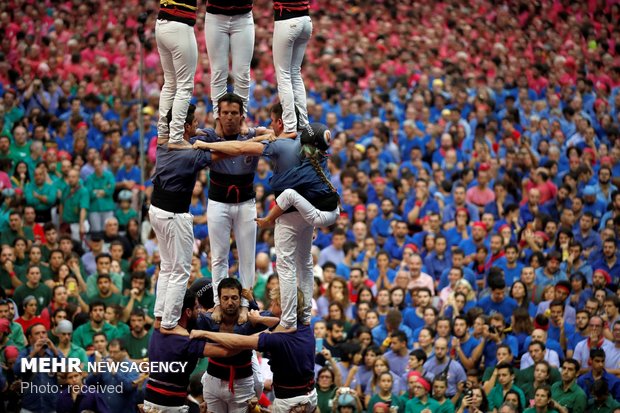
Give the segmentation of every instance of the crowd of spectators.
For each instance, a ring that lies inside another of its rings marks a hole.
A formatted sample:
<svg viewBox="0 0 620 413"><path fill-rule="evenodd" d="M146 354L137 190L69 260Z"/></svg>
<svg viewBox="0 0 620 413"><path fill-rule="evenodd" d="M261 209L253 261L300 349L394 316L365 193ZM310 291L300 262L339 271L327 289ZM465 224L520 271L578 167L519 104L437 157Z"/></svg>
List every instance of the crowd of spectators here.
<svg viewBox="0 0 620 413"><path fill-rule="evenodd" d="M304 65L310 120L326 123L334 135L329 162L332 182L341 194L343 213L334 227L318 229L314 249L316 283L314 332L317 339L317 387L320 411L404 413L435 412L615 412L620 408L620 264L617 245L620 235L620 6L616 1L470 1L311 1L314 29ZM96 411L135 412L146 375L99 373L63 376L20 373L22 359L37 356L140 362L147 358L159 258L156 241L144 212L150 197L149 175L154 163L157 110L162 74L153 33L156 12L147 17L144 50L144 110L138 111L140 45L137 34L139 13L159 9L155 1L6 0L0 3L0 282L3 298L0 302L0 392L6 411L73 411L71 394L22 391L21 383L124 383L125 392L87 398ZM278 99L271 54L272 2L255 0L256 37L247 124L268 126L270 105ZM191 278L210 277L206 170L197 181L192 200L196 239ZM204 39L204 4L200 4L196 29L200 55L193 101L200 127L212 126L208 61ZM266 309L270 291L277 285L272 229L259 232L255 296ZM263 215L272 203L269 162L261 160L256 174L257 210ZM146 164L139 165L139 116L145 123ZM190 388L193 402L201 401L199 378ZM237 256L233 241L229 274L237 272ZM265 354L266 392L271 388Z"/></svg>

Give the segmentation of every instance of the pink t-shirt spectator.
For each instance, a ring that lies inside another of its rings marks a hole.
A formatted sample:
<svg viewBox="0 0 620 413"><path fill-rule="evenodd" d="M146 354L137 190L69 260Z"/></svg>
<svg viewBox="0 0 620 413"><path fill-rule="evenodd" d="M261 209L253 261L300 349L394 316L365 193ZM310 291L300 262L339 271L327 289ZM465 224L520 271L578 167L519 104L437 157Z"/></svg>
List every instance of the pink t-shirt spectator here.
<svg viewBox="0 0 620 413"><path fill-rule="evenodd" d="M482 189L476 186L469 189L466 194L466 200L469 202L474 204L478 206L484 206L489 203L493 202L495 199L495 194L492 189L488 188Z"/></svg>

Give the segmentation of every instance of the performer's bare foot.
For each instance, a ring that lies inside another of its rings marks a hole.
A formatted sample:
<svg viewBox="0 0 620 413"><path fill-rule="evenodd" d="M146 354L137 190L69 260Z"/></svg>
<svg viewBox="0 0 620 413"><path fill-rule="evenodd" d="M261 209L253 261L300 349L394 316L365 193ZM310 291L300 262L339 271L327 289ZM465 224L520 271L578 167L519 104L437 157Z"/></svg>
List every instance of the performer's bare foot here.
<svg viewBox="0 0 620 413"><path fill-rule="evenodd" d="M154 323L153 328L156 329L160 329L161 325L161 319L159 318L157 318Z"/></svg>
<svg viewBox="0 0 620 413"><path fill-rule="evenodd" d="M164 327L160 328L160 332L163 334L170 335L177 334L175 335L185 336L189 337L189 332L184 328L177 324L174 328L170 329L162 328Z"/></svg>
<svg viewBox="0 0 620 413"><path fill-rule="evenodd" d="M238 324L240 325L246 323L248 320L248 315L249 311L248 307L241 307L238 319Z"/></svg>
<svg viewBox="0 0 620 413"><path fill-rule="evenodd" d="M178 150L183 149L193 149L193 145L188 142L184 140L180 143L168 143L168 149Z"/></svg>
<svg viewBox="0 0 620 413"><path fill-rule="evenodd" d="M248 300L249 301L254 301L253 293L251 289L242 289L242 297Z"/></svg>
<svg viewBox="0 0 620 413"><path fill-rule="evenodd" d="M275 333L281 332L284 333L293 333L297 331L297 329L296 327L286 328L280 324L278 324L278 326L272 331Z"/></svg>
<svg viewBox="0 0 620 413"><path fill-rule="evenodd" d="M211 317L214 322L219 323L221 322L222 314L220 305L216 305L213 310Z"/></svg>
<svg viewBox="0 0 620 413"><path fill-rule="evenodd" d="M261 229L270 228L274 226L274 221L272 221L269 217L265 217L263 218L256 218L255 220L257 224L257 226Z"/></svg>

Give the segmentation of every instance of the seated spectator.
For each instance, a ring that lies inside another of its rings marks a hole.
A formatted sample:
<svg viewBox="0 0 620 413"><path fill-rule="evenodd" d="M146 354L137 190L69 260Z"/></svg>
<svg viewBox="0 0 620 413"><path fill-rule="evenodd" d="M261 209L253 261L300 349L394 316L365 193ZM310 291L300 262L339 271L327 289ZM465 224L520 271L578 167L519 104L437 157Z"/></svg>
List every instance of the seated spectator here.
<svg viewBox="0 0 620 413"><path fill-rule="evenodd" d="M593 393L595 383L598 381L602 381L606 382L610 393L615 400L620 400L620 380L614 375L608 372L605 367L609 364L606 363L606 353L603 349L599 348L590 350L589 359L590 371L582 375L577 379L577 383L586 394L587 398L596 397Z"/></svg>

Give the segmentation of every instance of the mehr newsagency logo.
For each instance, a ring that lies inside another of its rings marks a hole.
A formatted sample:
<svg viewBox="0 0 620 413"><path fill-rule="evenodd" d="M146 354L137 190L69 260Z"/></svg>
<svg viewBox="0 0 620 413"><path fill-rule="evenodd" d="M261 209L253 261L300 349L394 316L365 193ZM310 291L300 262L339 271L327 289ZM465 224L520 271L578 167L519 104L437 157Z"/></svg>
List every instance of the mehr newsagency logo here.
<svg viewBox="0 0 620 413"><path fill-rule="evenodd" d="M138 363L131 361L123 361L117 362L109 360L96 361L85 363L83 370L80 358L33 358L31 359L23 359L21 365L21 373L50 373L91 372L103 373L107 372L112 373L128 373L132 372L143 373L184 373L188 362L166 362L146 361Z"/></svg>

